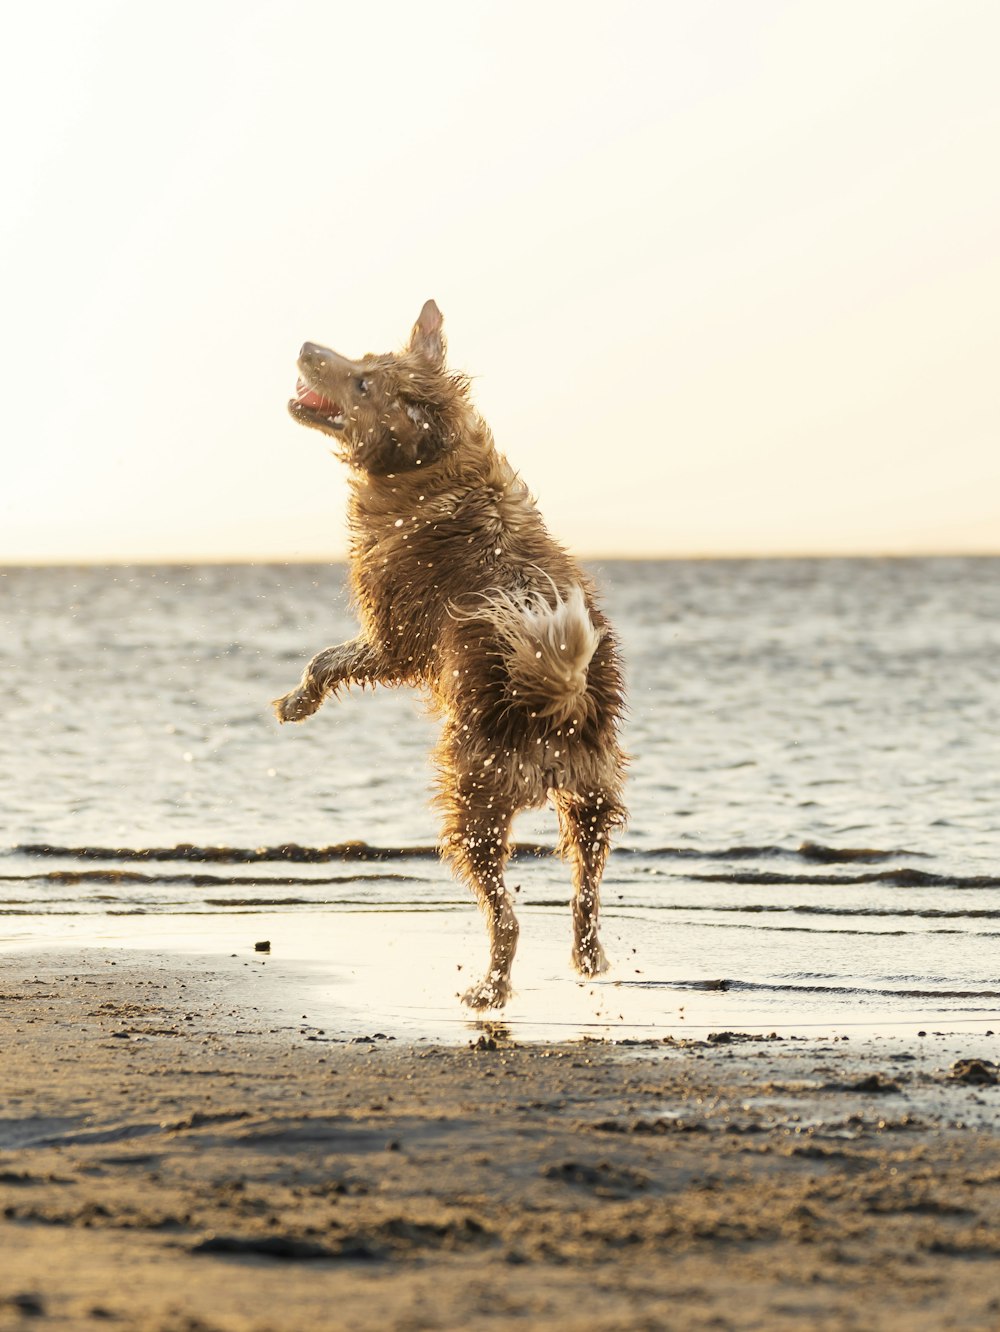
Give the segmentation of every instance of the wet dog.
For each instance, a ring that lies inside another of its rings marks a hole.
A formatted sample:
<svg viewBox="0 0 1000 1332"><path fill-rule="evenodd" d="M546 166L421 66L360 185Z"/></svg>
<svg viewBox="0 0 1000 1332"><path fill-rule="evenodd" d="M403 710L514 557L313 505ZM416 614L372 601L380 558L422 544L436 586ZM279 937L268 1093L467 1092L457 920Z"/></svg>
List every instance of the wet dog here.
<svg viewBox="0 0 1000 1332"><path fill-rule="evenodd" d="M596 976L609 966L598 937L599 891L611 834L627 818L622 796L625 760L618 740L625 692L614 632L596 601L593 585L574 559L550 536L524 483L495 448L491 432L470 401L468 378L446 367L442 316L433 301L426 302L403 351L351 360L311 342L301 348L297 391L288 408L295 421L329 435L350 472L351 579L362 631L351 641L324 649L309 662L297 687L273 704L280 722L301 722L343 685L408 685L424 688L444 722L435 754L443 824L441 851L476 893L486 916L491 953L487 975L462 997L473 1009L501 1008L509 998L518 927L504 879L512 819L518 811L553 802L560 825L559 851L572 867L573 964L583 976Z"/></svg>

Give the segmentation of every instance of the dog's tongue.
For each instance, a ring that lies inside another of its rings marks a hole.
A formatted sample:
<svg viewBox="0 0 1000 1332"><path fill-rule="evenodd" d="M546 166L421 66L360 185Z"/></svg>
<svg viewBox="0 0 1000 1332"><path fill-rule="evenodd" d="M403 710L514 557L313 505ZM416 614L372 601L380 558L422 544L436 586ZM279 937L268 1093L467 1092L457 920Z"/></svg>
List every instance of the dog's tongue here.
<svg viewBox="0 0 1000 1332"><path fill-rule="evenodd" d="M332 414L336 414L338 408L336 403L326 398L317 392L309 388L303 380L299 378L296 385L296 398L299 403L311 409Z"/></svg>

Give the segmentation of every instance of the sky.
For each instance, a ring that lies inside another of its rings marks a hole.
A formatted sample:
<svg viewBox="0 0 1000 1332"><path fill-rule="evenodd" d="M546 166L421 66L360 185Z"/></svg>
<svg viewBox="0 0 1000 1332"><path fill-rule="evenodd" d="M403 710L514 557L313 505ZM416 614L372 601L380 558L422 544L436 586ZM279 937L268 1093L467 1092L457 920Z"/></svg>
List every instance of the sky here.
<svg viewBox="0 0 1000 1332"><path fill-rule="evenodd" d="M286 416L300 343L314 339L350 356L399 347L427 297L443 309L452 365L474 375L474 398L559 537L584 556L1000 553L1000 6L993 0L501 0L385 0L367 7L335 0L177 0L169 6L58 0L7 12L0 66L5 196L0 208L0 562L343 558L346 476L319 436Z"/></svg>

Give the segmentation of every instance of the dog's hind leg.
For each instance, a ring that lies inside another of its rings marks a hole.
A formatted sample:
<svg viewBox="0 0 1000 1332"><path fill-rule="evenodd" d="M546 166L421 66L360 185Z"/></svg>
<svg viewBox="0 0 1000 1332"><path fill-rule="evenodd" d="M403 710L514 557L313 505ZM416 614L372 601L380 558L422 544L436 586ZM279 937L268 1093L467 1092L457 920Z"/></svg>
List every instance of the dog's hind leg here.
<svg viewBox="0 0 1000 1332"><path fill-rule="evenodd" d="M445 779L441 801L446 810L442 839L442 853L451 863L457 874L474 889L486 918L490 952L489 968L485 977L462 996L464 1004L476 1009L501 1008L512 994L510 976L519 934L519 928L504 880L504 870L509 854L509 833L514 810L508 805L501 806L483 790L464 791L449 788Z"/></svg>
<svg viewBox="0 0 1000 1332"><path fill-rule="evenodd" d="M572 954L573 966L584 976L594 976L604 972L610 967L598 936L600 885L609 849L609 836L612 829L622 825L625 810L610 798L594 795L583 798L561 791L553 791L552 796L559 817L560 833L559 853L570 863L574 890L572 909L574 940Z"/></svg>
<svg viewBox="0 0 1000 1332"><path fill-rule="evenodd" d="M373 684L384 678L377 655L363 638L357 639L324 649L313 657L306 667L298 686L286 695L274 701L272 705L279 722L300 722L317 710L328 693L335 692L340 684Z"/></svg>

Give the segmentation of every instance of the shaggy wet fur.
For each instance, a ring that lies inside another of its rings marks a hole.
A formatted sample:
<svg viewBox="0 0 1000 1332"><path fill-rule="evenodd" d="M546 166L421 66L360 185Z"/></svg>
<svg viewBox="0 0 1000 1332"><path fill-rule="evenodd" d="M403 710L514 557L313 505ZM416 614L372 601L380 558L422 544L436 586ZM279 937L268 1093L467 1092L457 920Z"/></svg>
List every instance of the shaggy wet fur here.
<svg viewBox="0 0 1000 1332"><path fill-rule="evenodd" d="M463 997L474 1008L499 1008L508 1000L518 927L504 879L512 818L519 811L553 801L560 824L559 851L572 867L573 964L584 977L600 974L608 965L598 937L599 892L611 832L626 821L622 793L625 761L617 738L624 698L621 665L612 629L596 601L592 583L571 556L550 537L524 484L495 448L491 433L470 402L466 377L447 371L441 315L433 302L426 303L404 352L351 360L308 342L299 357L300 386L288 408L295 419L332 437L350 472L351 577L362 632L352 641L322 650L309 663L298 686L274 704L279 721L303 721L344 684L410 684L427 690L444 723L436 752L443 853L476 893L486 916L491 951L487 976Z"/></svg>

